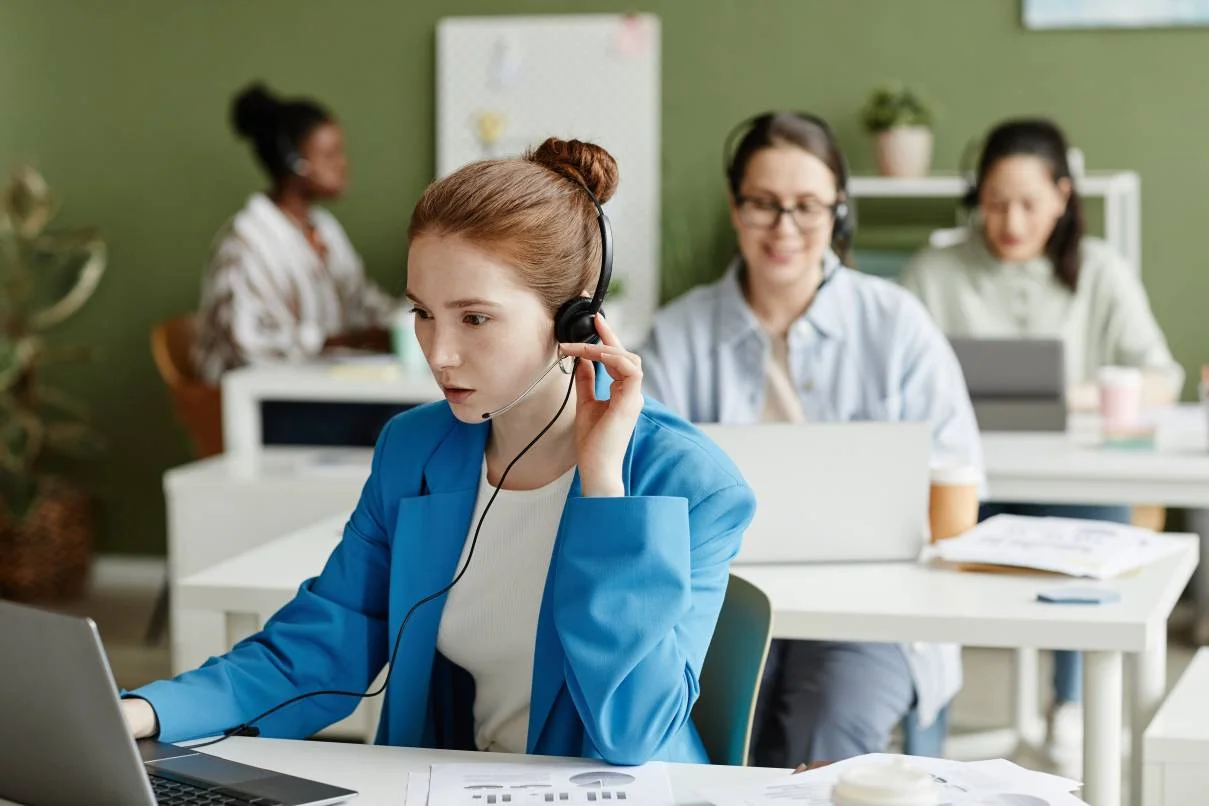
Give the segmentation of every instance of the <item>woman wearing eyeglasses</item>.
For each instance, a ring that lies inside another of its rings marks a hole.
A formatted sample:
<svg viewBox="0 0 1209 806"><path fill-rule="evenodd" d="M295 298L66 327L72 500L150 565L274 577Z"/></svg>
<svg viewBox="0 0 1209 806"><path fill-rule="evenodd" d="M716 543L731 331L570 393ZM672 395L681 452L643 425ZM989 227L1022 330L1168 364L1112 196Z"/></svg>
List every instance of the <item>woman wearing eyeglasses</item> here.
<svg viewBox="0 0 1209 806"><path fill-rule="evenodd" d="M982 467L979 435L961 371L950 347L921 304L898 285L848 269L852 232L844 158L828 125L810 115L769 112L740 125L742 135L728 160L730 218L738 238L738 253L719 281L690 291L657 314L647 343L642 349L645 391L694 422L748 423L871 420L920 420L932 423L934 462ZM885 749L893 727L906 717L908 752L938 755L944 732L944 708L961 685L960 654L957 646L775 641L759 698L752 759L755 764L784 767L817 760L836 760ZM827 462L827 456L802 456L797 462Z"/></svg>

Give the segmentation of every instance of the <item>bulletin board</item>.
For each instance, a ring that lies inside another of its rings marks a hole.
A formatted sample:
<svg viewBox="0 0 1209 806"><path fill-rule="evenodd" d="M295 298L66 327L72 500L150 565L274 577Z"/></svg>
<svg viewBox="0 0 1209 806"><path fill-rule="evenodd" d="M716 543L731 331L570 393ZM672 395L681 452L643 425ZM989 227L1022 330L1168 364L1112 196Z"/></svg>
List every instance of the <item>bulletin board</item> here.
<svg viewBox="0 0 1209 806"><path fill-rule="evenodd" d="M437 174L442 177L471 161L519 155L550 136L586 140L605 147L618 161L621 180L615 197L605 206L615 235L614 277L622 286L604 307L623 338L631 346L645 334L658 302L660 242L660 27L658 18L650 14L457 17L440 19L437 28Z"/></svg>

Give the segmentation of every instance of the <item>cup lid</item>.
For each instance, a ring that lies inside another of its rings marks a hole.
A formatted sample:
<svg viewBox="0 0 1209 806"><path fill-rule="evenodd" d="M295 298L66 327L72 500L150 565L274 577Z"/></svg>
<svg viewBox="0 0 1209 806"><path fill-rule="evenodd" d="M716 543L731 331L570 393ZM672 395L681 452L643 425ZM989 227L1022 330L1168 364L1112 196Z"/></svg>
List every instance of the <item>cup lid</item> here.
<svg viewBox="0 0 1209 806"><path fill-rule="evenodd" d="M842 772L832 791L833 799L840 803L868 806L935 806L938 801L938 791L933 779L929 774L902 761L870 763L852 767Z"/></svg>
<svg viewBox="0 0 1209 806"><path fill-rule="evenodd" d="M981 484L983 476L982 470L977 466L965 464L941 464L932 466L930 470L930 479L933 484L944 485L976 485Z"/></svg>
<svg viewBox="0 0 1209 806"><path fill-rule="evenodd" d="M1098 377L1101 383L1140 383L1142 378L1142 374L1140 369L1136 367L1120 366L1103 366L1098 371Z"/></svg>

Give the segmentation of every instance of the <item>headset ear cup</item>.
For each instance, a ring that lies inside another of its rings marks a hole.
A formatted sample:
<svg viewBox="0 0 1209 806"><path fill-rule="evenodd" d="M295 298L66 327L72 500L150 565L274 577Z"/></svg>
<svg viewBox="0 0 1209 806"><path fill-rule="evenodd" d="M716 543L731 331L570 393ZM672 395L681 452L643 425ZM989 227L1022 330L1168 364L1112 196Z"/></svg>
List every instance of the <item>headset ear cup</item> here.
<svg viewBox="0 0 1209 806"><path fill-rule="evenodd" d="M594 343L600 339L596 330L594 314L590 298L581 297L566 301L559 309L555 318L555 336L559 343Z"/></svg>
<svg viewBox="0 0 1209 806"><path fill-rule="evenodd" d="M835 219L833 231L833 242L850 244L854 233L855 225L854 210L850 201L846 201L838 203L835 213Z"/></svg>
<svg viewBox="0 0 1209 806"><path fill-rule="evenodd" d="M286 135L281 133L278 138L278 150L284 165L290 173L301 176L309 172L310 165Z"/></svg>

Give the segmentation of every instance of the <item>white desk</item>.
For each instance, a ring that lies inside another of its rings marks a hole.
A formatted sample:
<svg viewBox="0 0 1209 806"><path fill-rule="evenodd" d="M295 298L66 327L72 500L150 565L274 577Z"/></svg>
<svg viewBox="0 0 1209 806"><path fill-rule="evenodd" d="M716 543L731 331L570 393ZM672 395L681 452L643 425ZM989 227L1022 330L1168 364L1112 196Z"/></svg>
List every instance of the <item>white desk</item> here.
<svg viewBox="0 0 1209 806"><path fill-rule="evenodd" d="M168 519L167 548L172 669L177 673L204 663L224 636L222 619L211 613L182 610L176 590L180 579L325 517L351 513L370 470L370 449L318 449L266 448L254 474L245 474L228 456L219 456L169 470L163 477Z"/></svg>
<svg viewBox="0 0 1209 806"><path fill-rule="evenodd" d="M795 639L900 642L953 642L968 646L1083 650L1085 654L1084 756L1085 798L1094 806L1120 803L1123 684L1122 654L1130 655L1134 664L1133 707L1134 747L1141 747L1141 732L1161 702L1165 691L1166 655L1166 623L1175 602L1198 562L1198 540L1186 535L1187 544L1182 554L1144 569L1134 575L1102 584L1121 592L1120 603L1093 607L1055 606L1036 602L1035 594L1043 588L1063 584L1060 579L1018 575L965 573L939 570L915 564L732 566L733 572L765 590L774 606L774 636ZM1134 753L1134 775L1141 776L1140 753Z"/></svg>
<svg viewBox="0 0 1209 806"><path fill-rule="evenodd" d="M1202 537L1201 553L1209 556L1209 441L1206 412L1201 404L1177 406L1157 414L1157 436L1155 448L1143 450L1098 448L1098 424L1096 416L1075 415L1070 418L1067 433L986 433L982 435L990 500L1008 502L1147 505L1190 508L1191 520L1187 526ZM1209 643L1209 573L1197 573L1193 635L1199 643Z"/></svg>
<svg viewBox="0 0 1209 806"><path fill-rule="evenodd" d="M1182 806L1186 804L1204 802L1209 786L1209 705L1209 649L1201 649L1174 687L1159 711L1145 731L1143 756L1144 764L1144 806Z"/></svg>
<svg viewBox="0 0 1209 806"><path fill-rule="evenodd" d="M1120 504L1153 504L1176 507L1209 508L1209 444L1204 407L1187 404L1157 413L1157 437L1154 449L1116 449L1098 447L1098 424L1096 416L1073 415L1066 433L982 433L990 500L1044 503Z"/></svg>
<svg viewBox="0 0 1209 806"><path fill-rule="evenodd" d="M954 642L972 646L1056 648L1086 650L1085 763L1088 802L1096 806L1120 803L1123 695L1122 654L1135 658L1133 721L1137 735L1135 747L1141 747L1141 732L1164 695L1167 617L1198 561L1197 539L1186 535L1187 546L1180 555L1108 584L1123 594L1119 604L1085 608L1037 604L1035 592L1060 581L1026 576L949 572L908 563L810 566L734 566L733 571L767 591L774 607L774 636L781 638L906 642L919 641ZM183 606L224 613L228 629L227 646L259 628L268 617L291 597L301 581L318 572L339 539L340 519L329 519L182 580L178 590Z"/></svg>
<svg viewBox="0 0 1209 806"><path fill-rule="evenodd" d="M548 757L477 753L306 741L296 741L235 737L209 748L205 752L236 761L356 790L360 794L348 802L350 806L402 806L410 772L427 772L431 764L477 762L550 763L555 760ZM788 775L786 771L752 768L703 765L671 764L669 773L677 806L708 806L700 793L718 787ZM1 798L0 806L19 806Z"/></svg>

